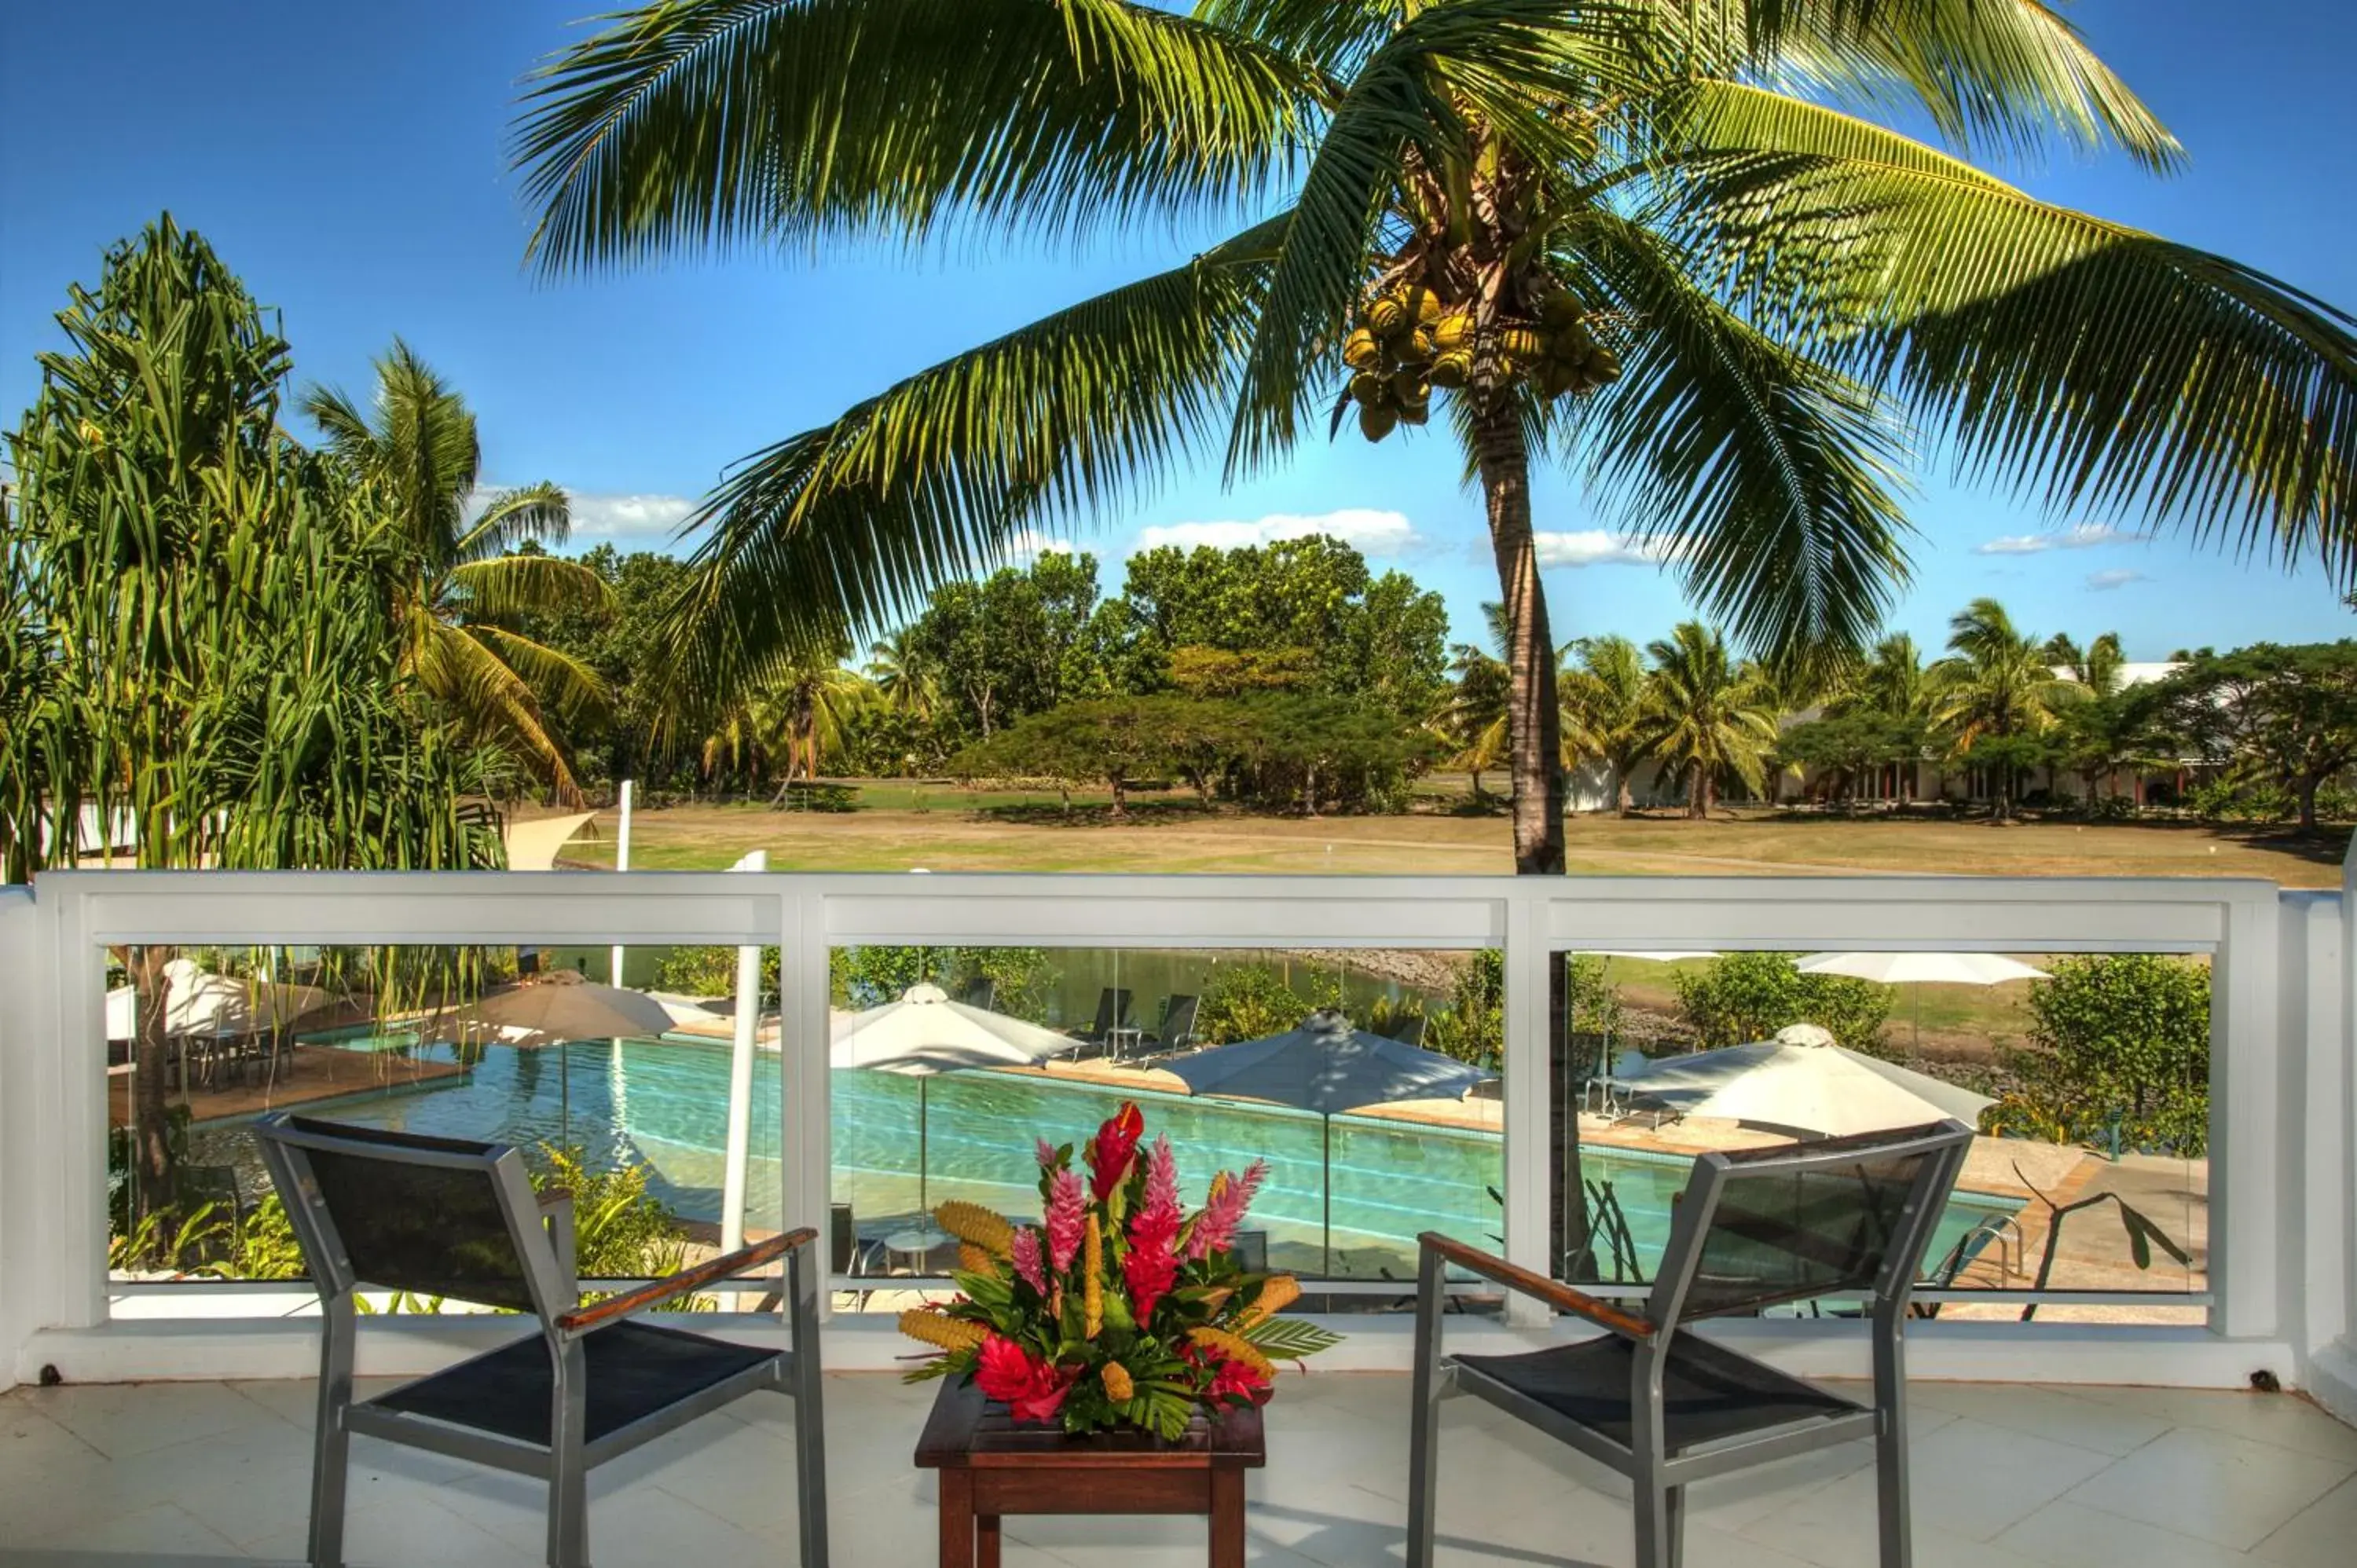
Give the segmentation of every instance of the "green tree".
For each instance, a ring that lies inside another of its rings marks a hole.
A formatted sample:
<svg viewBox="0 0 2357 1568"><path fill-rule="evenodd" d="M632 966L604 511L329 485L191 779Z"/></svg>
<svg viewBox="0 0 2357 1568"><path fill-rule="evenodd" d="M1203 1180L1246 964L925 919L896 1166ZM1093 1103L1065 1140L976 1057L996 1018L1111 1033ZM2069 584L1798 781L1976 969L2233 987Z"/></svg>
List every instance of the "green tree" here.
<svg viewBox="0 0 2357 1568"><path fill-rule="evenodd" d="M823 659L781 660L750 682L721 711L718 722L705 740L702 754L705 774L735 773L750 785L775 777L780 796L795 779L816 779L823 761L840 746L849 715L871 696L866 682L836 662Z"/></svg>
<svg viewBox="0 0 2357 1568"><path fill-rule="evenodd" d="M2219 656L2204 650L2153 688L2150 698L2167 727L2237 780L2272 784L2290 793L2298 804L2299 826L2311 830L2318 826L2317 794L2321 786L2357 762L2357 641L2288 646L2263 643Z"/></svg>
<svg viewBox="0 0 2357 1568"><path fill-rule="evenodd" d="M1855 794L1858 781L1889 766L1909 767L1923 754L1926 729L1921 719L1899 718L1870 711L1856 711L1794 725L1780 734L1774 751L1775 763L1789 769L1813 768L1818 771L1835 800L1847 800Z"/></svg>
<svg viewBox="0 0 2357 1568"><path fill-rule="evenodd" d="M502 854L496 818L481 806L485 758L425 721L392 589L408 568L408 546L346 476L300 449L281 428L289 346L208 243L167 217L108 251L97 288L74 286L58 320L65 347L41 356L41 392L5 443L16 481L0 532L8 614L0 645L14 666L0 736L0 865L16 880L113 844L85 843L83 819L130 826L132 864L143 868L397 868L497 866ZM175 950L151 945L121 951L137 994L131 1158L139 1216L170 1204L176 1160L166 1099L165 966Z"/></svg>
<svg viewBox="0 0 2357 1568"><path fill-rule="evenodd" d="M1129 783L1160 771L1171 765L1162 706L1146 698L1123 697L1069 703L1023 718L988 741L969 749L952 765L963 777L1038 777L1056 779L1066 787L1092 781L1105 784L1112 797L1111 815L1116 820L1125 818Z"/></svg>
<svg viewBox="0 0 2357 1568"><path fill-rule="evenodd" d="M2207 965L2149 954L2064 956L2050 965L2050 979L2032 984L2029 1000L2034 1048L2014 1052L2007 1058L2022 1086L1994 1115L2000 1121L2021 1116L2029 1127L2074 1140L2117 1133L2130 1146L2165 1146L2192 1156L2207 1152L2211 1032L2211 983Z"/></svg>
<svg viewBox="0 0 2357 1568"><path fill-rule="evenodd" d="M548 779L562 800L580 798L556 721L559 716L603 714L610 698L605 684L587 663L523 632L530 619L568 607L605 606L608 587L594 568L516 546L564 542L570 532L565 492L545 481L481 498L477 495L481 456L475 419L460 397L399 338L378 362L372 417L339 391L313 387L302 400L303 413L323 431L328 451L350 469L360 501L374 510L405 554L393 601L404 630L405 658L421 688L472 736L509 746Z"/></svg>
<svg viewBox="0 0 2357 1568"><path fill-rule="evenodd" d="M1510 749L1508 738L1512 673L1501 653L1507 632L1502 605L1491 601L1480 607L1489 633L1489 644L1459 643L1452 646L1449 668L1455 688L1437 716L1435 728L1453 747L1448 765L1469 772L1474 795L1482 795L1481 774L1505 764Z"/></svg>
<svg viewBox="0 0 2357 1568"><path fill-rule="evenodd" d="M2059 671L2098 697L2115 695L2120 691L2126 665L2123 645L2117 632L2107 631L2095 637L2083 650L2067 634L2058 633L2049 639L2042 651Z"/></svg>
<svg viewBox="0 0 2357 1568"><path fill-rule="evenodd" d="M1437 398L1459 465L1478 480L1511 624L1517 868L1559 873L1564 846L1555 650L1538 574L1529 475L1534 456L1579 464L1601 500L1758 653L1795 658L1864 639L1902 575L1895 414L1912 414L1971 471L2002 473L2053 506L2136 509L2240 544L2318 549L2344 575L2357 349L2349 317L2241 265L2040 201L1864 114L1925 125L1956 148L2117 145L2152 170L2176 166L2178 144L2061 19L2044 5L1656 0L1598 9L1544 0L1204 0L1188 17L1124 0L669 0L616 16L543 69L518 127L538 264L555 273L798 234L842 243L1107 235L1156 217L1254 217L1182 266L1100 295L920 372L746 461L715 495L693 607L709 649L753 655L887 615L919 575L963 570L1026 529L1113 514L1179 462L1221 451L1231 479L1268 470L1329 418L1356 371L1370 435L1422 422Z"/></svg>
<svg viewBox="0 0 2357 1568"><path fill-rule="evenodd" d="M1950 656L1932 667L1937 722L1959 758L1986 771L1997 821L2012 817L2019 776L2050 756L2040 739L2055 725L2060 710L2087 694L2074 679L2056 674L2045 641L2017 629L2002 604L1982 596L1951 619Z"/></svg>
<svg viewBox="0 0 2357 1568"><path fill-rule="evenodd" d="M1567 648L1569 658L1562 675L1563 724L1569 737L1566 747L1602 758L1611 768L1618 812L1625 818L1633 812L1632 777L1646 753L1644 725L1649 677L1644 658L1633 641L1622 636L1576 639Z"/></svg>
<svg viewBox="0 0 2357 1568"><path fill-rule="evenodd" d="M921 647L912 628L902 628L871 643L866 672L886 706L920 720L930 719L942 703L941 676L928 651Z"/></svg>
<svg viewBox="0 0 2357 1568"><path fill-rule="evenodd" d="M1758 671L1732 660L1721 633L1692 620L1677 627L1669 639L1653 641L1648 650L1652 667L1637 734L1643 751L1685 782L1690 819L1707 819L1722 779L1735 778L1756 792L1764 787L1766 765L1778 738L1775 713Z"/></svg>
<svg viewBox="0 0 2357 1568"><path fill-rule="evenodd" d="M1727 954L1696 971L1677 970L1673 975L1684 1019L1695 1029L1698 1047L1707 1049L1767 1039L1792 1024L1812 1024L1828 1030L1842 1047L1877 1056L1889 1056L1882 1032L1892 1000L1889 987L1850 977L1801 973L1789 952L1746 951Z"/></svg>

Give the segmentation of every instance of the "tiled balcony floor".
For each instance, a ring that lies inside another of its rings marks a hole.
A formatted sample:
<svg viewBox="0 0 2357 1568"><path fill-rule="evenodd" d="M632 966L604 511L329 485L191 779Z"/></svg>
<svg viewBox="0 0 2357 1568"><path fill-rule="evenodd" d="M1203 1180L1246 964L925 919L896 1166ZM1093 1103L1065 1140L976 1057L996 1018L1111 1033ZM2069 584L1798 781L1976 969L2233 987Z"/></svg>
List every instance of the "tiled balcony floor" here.
<svg viewBox="0 0 2357 1568"><path fill-rule="evenodd" d="M2212 1568L2238 1563L2344 1568L2357 1560L2357 1434L2294 1397L2166 1391L1918 1384L1914 1393L1916 1561L1921 1567ZM21 1389L0 1399L0 1562L77 1568L300 1560L307 1500L311 1385L276 1381ZM1377 1568L1402 1559L1408 1383L1399 1376L1330 1374L1287 1379L1270 1413L1270 1466L1251 1482L1252 1562L1263 1568ZM792 1563L791 1404L763 1394L598 1471L592 1481L591 1546L599 1568ZM1440 1519L1443 1563L1470 1565L1627 1564L1630 1516L1609 1477L1467 1400L1448 1402ZM476 1564L523 1568L541 1560L540 1491L522 1480L356 1439L348 1557L354 1565ZM1873 1562L1870 1454L1860 1444L1695 1488L1686 1558L1694 1568L1867 1568ZM886 1375L842 1374L827 1384L831 1494L837 1568L921 1568L933 1561L933 1486L909 1461L931 1389L906 1389ZM1200 1521L1017 1519L1008 1520L1006 1562L1032 1568L1178 1568L1204 1561Z"/></svg>

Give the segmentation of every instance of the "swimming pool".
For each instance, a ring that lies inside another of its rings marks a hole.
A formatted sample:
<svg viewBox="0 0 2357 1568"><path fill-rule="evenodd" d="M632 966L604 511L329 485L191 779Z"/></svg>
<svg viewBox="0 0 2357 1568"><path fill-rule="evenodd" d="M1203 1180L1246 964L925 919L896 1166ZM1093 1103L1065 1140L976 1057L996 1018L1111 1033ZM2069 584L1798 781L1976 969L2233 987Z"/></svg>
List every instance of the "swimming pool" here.
<svg viewBox="0 0 2357 1568"><path fill-rule="evenodd" d="M492 1048L466 1078L317 1106L337 1120L449 1136L582 1145L594 1164L632 1157L650 1167L651 1188L687 1219L718 1219L729 1051L713 1044L627 1040L532 1050ZM1344 1116L1331 1125L1332 1217L1336 1273L1407 1278L1415 1270L1415 1235L1429 1229L1492 1247L1501 1230L1501 1140L1488 1133ZM1080 1143L1126 1097L1120 1090L1007 1074L975 1072L934 1077L925 1090L925 1202L963 1197L1020 1215L1038 1213L1033 1136ZM1265 1157L1272 1169L1253 1210L1279 1266L1316 1269L1320 1251L1322 1141L1319 1119L1305 1112L1142 1093L1149 1133L1171 1137L1189 1202L1199 1202L1214 1170ZM852 1204L866 1230L873 1221L918 1211L919 1079L848 1069L831 1074L834 1201ZM1586 1180L1610 1183L1648 1271L1667 1236L1672 1197L1685 1186L1690 1162L1681 1157L1588 1145L1582 1155ZM780 1218L780 1062L767 1053L756 1058L748 1225L772 1228ZM1980 1219L2018 1206L1991 1195L1959 1193L1930 1253L1939 1258ZM219 1125L202 1137L248 1142L239 1128Z"/></svg>

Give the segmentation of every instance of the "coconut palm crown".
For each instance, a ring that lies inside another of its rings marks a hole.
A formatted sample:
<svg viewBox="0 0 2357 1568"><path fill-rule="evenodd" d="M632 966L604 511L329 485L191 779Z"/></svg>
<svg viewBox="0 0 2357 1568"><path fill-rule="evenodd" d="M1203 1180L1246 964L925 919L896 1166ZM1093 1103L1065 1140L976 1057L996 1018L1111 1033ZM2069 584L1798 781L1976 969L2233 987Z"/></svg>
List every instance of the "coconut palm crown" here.
<svg viewBox="0 0 2357 1568"><path fill-rule="evenodd" d="M478 498L480 455L476 421L460 396L398 338L377 364L373 409L365 412L339 391L313 387L301 406L363 490L362 504L380 511L405 553L395 607L404 626L405 671L473 737L502 746L547 779L562 800L576 801L579 793L551 715L601 712L609 699L602 678L580 660L525 633L533 616L606 605L611 596L602 578L583 564L517 547L561 543L570 535L569 505L564 490L544 481Z"/></svg>
<svg viewBox="0 0 2357 1568"><path fill-rule="evenodd" d="M743 461L707 500L696 585L681 610L705 658L761 660L886 621L932 583L993 563L1019 531L1106 520L1182 465L1211 458L1237 481L1354 421L1366 436L1412 438L1426 421L1480 486L1509 622L1517 867L1559 872L1564 859L1555 658L1533 535L1532 465L1557 462L1586 481L1596 510L1663 559L1754 655L1805 662L1864 644L1907 573L1899 481L1916 432L2055 510L2147 517L2244 550L2319 557L2343 582L2357 565L2357 342L2351 317L2234 262L2031 199L1965 159L2109 146L2158 172L2179 161L2179 145L2053 8L2027 0L1209 0L1187 15L1127 0L668 0L616 15L544 66L517 127L541 266L561 273L717 247L1085 242L1157 221L1228 232L1195 256L913 374ZM1882 120L1932 126L1935 147Z"/></svg>

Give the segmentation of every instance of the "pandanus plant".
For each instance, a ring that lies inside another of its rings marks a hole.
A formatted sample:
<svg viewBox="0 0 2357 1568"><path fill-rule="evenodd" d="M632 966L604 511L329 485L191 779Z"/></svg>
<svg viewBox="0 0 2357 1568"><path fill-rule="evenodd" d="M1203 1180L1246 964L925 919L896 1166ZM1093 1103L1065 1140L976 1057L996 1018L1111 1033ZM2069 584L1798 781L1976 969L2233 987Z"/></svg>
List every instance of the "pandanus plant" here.
<svg viewBox="0 0 2357 1568"><path fill-rule="evenodd" d="M709 498L682 627L705 661L765 660L884 622L931 585L996 559L1022 531L1109 518L1182 464L1214 457L1231 482L1272 468L1348 415L1337 400L1377 362L1353 331L1389 320L1385 385L1362 387L1365 405L1433 422L1480 488L1508 621L1516 865L1527 873L1564 866L1555 658L1533 532L1533 465L1563 463L1754 657L1801 663L1856 650L1872 635L1907 570L1898 473L1913 432L2058 510L2138 515L2244 548L2319 557L2336 578L2352 576L2357 347L2349 316L2237 263L2034 199L1964 159L1977 153L2111 145L2154 172L2178 164L2179 145L2052 8L2021 0L1204 0L1189 16L1128 0L668 0L616 15L547 62L518 127L541 266L563 273L721 246L1090 239L1156 220L1234 217L1234 232L1172 269L1096 296L913 374L744 460ZM1931 126L1945 150L1890 129L1878 115Z"/></svg>

